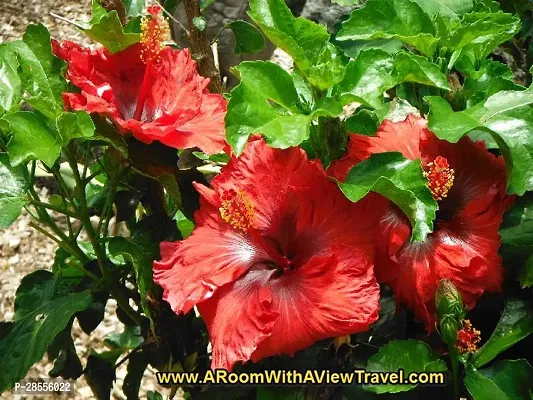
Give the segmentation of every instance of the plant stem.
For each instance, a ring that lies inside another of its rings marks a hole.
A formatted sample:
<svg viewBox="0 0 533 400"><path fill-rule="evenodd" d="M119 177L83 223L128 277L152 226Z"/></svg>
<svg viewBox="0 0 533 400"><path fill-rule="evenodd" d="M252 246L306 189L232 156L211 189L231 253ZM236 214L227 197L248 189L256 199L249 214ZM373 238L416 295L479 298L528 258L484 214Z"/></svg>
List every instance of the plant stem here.
<svg viewBox="0 0 533 400"><path fill-rule="evenodd" d="M85 183L81 177L77 168L77 164L71 155L69 149L64 149L65 154L73 172L76 183L75 191L78 195L78 199L80 207L81 220L95 253L99 267L101 271L103 278L109 289L112 295L122 309L137 325L141 326L141 320L140 315L129 305L129 300L124 294L121 289L114 280L111 272L108 266L105 253L99 243L97 235L91 223L88 212L85 193Z"/></svg>
<svg viewBox="0 0 533 400"><path fill-rule="evenodd" d="M81 218L80 215L53 205L52 204L44 203L38 200L31 200L30 203L35 206L41 207L60 213L65 215L79 220Z"/></svg>
<svg viewBox="0 0 533 400"><path fill-rule="evenodd" d="M199 31L194 25L193 19L201 16L199 0L183 0L183 2L188 23L188 37L193 57L197 61L198 71L201 75L210 79L209 90L213 93L222 93L222 85L220 73L216 67L214 56L209 38L206 31L207 30Z"/></svg>
<svg viewBox="0 0 533 400"><path fill-rule="evenodd" d="M41 202L32 184L28 190L28 191L32 200L31 202L37 212L40 221L48 226L59 238L69 253L78 258L81 262L86 263L90 260L80 248L75 241L67 236L56 224L48 213L46 209L42 204L47 204ZM48 235L50 234L45 231Z"/></svg>
<svg viewBox="0 0 533 400"><path fill-rule="evenodd" d="M28 224L30 226L52 240L60 247L72 255L77 257L76 250L71 247L68 243L59 239L47 231L37 224L32 221ZM86 275L92 279L98 282L100 280L97 276L86 270L82 267L74 264L68 264L79 270Z"/></svg>
<svg viewBox="0 0 533 400"><path fill-rule="evenodd" d="M457 400L459 399L459 356L458 352L454 346L450 344L449 348L449 352L451 361L452 369L452 373L454 393L454 399Z"/></svg>

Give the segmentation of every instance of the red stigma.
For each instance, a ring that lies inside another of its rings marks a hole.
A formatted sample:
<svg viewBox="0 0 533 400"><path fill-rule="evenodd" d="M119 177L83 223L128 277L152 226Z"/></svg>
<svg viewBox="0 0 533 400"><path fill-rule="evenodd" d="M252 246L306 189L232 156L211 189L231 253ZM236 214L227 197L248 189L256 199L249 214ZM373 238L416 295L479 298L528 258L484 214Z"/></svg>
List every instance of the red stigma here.
<svg viewBox="0 0 533 400"><path fill-rule="evenodd" d="M423 173L428 180L428 184L427 185L431 192L435 200L441 200L447 197L449 191L453 185L454 179L454 169L449 168L449 164L446 158L439 156L434 159L434 161L427 164L426 169Z"/></svg>

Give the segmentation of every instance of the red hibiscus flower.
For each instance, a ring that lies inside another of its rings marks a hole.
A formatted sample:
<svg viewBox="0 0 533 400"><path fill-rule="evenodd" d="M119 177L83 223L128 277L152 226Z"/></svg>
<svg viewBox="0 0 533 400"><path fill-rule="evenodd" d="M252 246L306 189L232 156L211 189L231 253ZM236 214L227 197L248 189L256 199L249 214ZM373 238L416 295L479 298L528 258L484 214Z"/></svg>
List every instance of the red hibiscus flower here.
<svg viewBox="0 0 533 400"><path fill-rule="evenodd" d="M113 120L123 133L131 133L139 140L148 144L156 140L168 146L181 149L196 147L207 153L216 153L224 149L224 119L227 101L219 94L210 94L207 89L209 79L200 76L188 50L175 50L162 44L168 35L168 25L161 15L158 5L148 9L152 16L143 20L143 32L140 43L133 45L122 51L112 54L103 48L92 51L71 42L53 42L54 54L68 62L67 78L76 86L81 89L81 93L63 93L65 108L101 114Z"/></svg>
<svg viewBox="0 0 533 400"><path fill-rule="evenodd" d="M427 128L425 119L410 115L406 120L398 123L383 121L375 137L352 135L346 155L331 166L327 173L343 181L352 166L376 153L399 151L407 158L421 160L430 189L439 206L433 231L424 242L410 242L411 227L408 218L391 202L381 218L379 251L375 262L377 280L388 285L394 290L397 302L406 304L425 324L427 330L434 329L435 313L435 293L441 279L449 279L460 291L466 304L471 308L484 291L500 291L503 271L498 251L500 240L498 229L504 212L510 204L512 198L506 195L506 174L503 159L488 152L483 142L474 143L468 136L454 144L439 139Z"/></svg>
<svg viewBox="0 0 533 400"><path fill-rule="evenodd" d="M372 199L366 199L354 204L347 200L317 162L309 162L303 150L296 148L282 150L269 148L262 139L253 138L240 158L234 158L212 182L212 188L196 185L201 197L201 205L195 216L196 228L191 236L184 241L161 243L162 260L154 263L154 281L163 287L165 299L176 313L187 312L196 304L206 324L212 341L212 368L231 369L236 362L250 360L257 361L265 357L285 353L292 355L319 340L366 330L378 317L379 288L373 272Z"/></svg>

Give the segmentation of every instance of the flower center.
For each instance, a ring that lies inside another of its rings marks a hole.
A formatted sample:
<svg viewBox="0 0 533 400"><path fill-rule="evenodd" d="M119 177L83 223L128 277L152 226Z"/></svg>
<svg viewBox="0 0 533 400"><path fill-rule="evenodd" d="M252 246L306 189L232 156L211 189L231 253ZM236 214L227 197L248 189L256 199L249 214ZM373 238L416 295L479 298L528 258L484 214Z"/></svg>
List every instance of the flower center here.
<svg viewBox="0 0 533 400"><path fill-rule="evenodd" d="M260 246L268 256L276 268L281 272L292 267L292 261L280 253L273 242L267 238L263 237L259 231L253 228L254 216L255 216L254 207L250 200L243 191L237 191L233 189L227 189L222 192L221 197L221 206L219 210L222 219L229 224L236 230L240 231L246 234L249 233L256 245Z"/></svg>
<svg viewBox="0 0 533 400"><path fill-rule="evenodd" d="M133 117L133 119L140 120L142 116L147 95L149 90L152 64L160 62L160 54L165 46L165 41L170 40L170 31L168 21L163 17L161 7L154 5L147 8L150 17L143 17L141 23L141 59L146 65L144 76Z"/></svg>
<svg viewBox="0 0 533 400"><path fill-rule="evenodd" d="M477 349L477 344L481 341L480 335L480 331L475 329L472 325L469 320L462 320L462 328L458 331L457 336L456 348L458 349L460 353L474 353Z"/></svg>
<svg viewBox="0 0 533 400"><path fill-rule="evenodd" d="M243 233L247 233L249 229L253 226L254 212L254 206L242 191L235 191L233 188L228 190L224 190L221 196L221 207L219 208L220 214L223 220L231 225L234 229L242 231Z"/></svg>
<svg viewBox="0 0 533 400"><path fill-rule="evenodd" d="M435 200L441 200L447 197L449 191L453 185L454 179L454 170L450 168L446 158L439 156L434 159L434 161L427 164L426 169L422 174L429 180L427 185L431 192Z"/></svg>

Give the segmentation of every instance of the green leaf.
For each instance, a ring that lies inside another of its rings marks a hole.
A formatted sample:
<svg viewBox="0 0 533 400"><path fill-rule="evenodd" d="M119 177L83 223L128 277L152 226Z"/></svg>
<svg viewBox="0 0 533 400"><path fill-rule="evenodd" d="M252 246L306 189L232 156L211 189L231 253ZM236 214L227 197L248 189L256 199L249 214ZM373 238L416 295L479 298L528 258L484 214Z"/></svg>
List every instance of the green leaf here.
<svg viewBox="0 0 533 400"><path fill-rule="evenodd" d="M341 51L329 41L330 36L325 27L303 18L295 18L283 0L251 0L249 15L273 43L291 56L299 70L303 73L312 84L322 90L327 89L342 79L344 75L344 58Z"/></svg>
<svg viewBox="0 0 533 400"><path fill-rule="evenodd" d="M194 222L186 218L182 211L180 210L179 209L173 219L176 221L178 228L180 231L183 239L186 239L191 234L195 227Z"/></svg>
<svg viewBox="0 0 533 400"><path fill-rule="evenodd" d="M414 372L444 372L448 370L446 364L426 343L410 339L406 340L391 341L380 349L378 353L369 358L366 370L369 372L384 372L397 371L403 368L405 376ZM368 385L364 386L365 390L380 394L385 393L397 393L412 390L416 385L411 384L385 384L381 385Z"/></svg>
<svg viewBox="0 0 533 400"><path fill-rule="evenodd" d="M533 389L533 367L523 358L518 360L504 360L497 363L488 368L477 370L473 368L468 368L466 372L466 377L464 381L466 387L472 396L474 400L486 400L490 399L507 400L530 400Z"/></svg>
<svg viewBox="0 0 533 400"><path fill-rule="evenodd" d="M0 229L8 228L18 217L23 206L27 203L27 199L25 193L29 185L29 175L25 165L20 165L17 167L12 167L9 162L8 156L4 153L0 153Z"/></svg>
<svg viewBox="0 0 533 400"><path fill-rule="evenodd" d="M476 60L482 60L488 55L500 44L512 38L520 29L521 23L518 17L500 12L496 13L488 13L474 12L465 15L461 21L461 27L452 32L448 41L444 45L455 51L461 50L463 52L472 51Z"/></svg>
<svg viewBox="0 0 533 400"><path fill-rule="evenodd" d="M137 33L125 33L120 21L117 11L113 10L100 18L97 23L95 23L89 28L85 30L85 33L92 39L100 43L113 54L124 49L140 41L140 35Z"/></svg>
<svg viewBox="0 0 533 400"><path fill-rule="evenodd" d="M394 62L394 68L396 84L407 82L412 82L435 87L446 90L450 90L450 87L446 78L437 65L429 61L424 57L418 56L408 52L399 52L396 56Z"/></svg>
<svg viewBox="0 0 533 400"><path fill-rule="evenodd" d="M520 280L523 286L529 286L530 277L532 272L531 262L531 257L533 254L533 192L527 192L524 196L516 198L515 202L507 211L504 215L500 230L501 242L500 253L504 260L505 265L515 265L518 267L522 266L522 270L520 274Z"/></svg>
<svg viewBox="0 0 533 400"><path fill-rule="evenodd" d="M193 20L193 24L196 28L197 30L201 32L204 31L207 25L207 21L206 20L203 16L198 16L200 17L194 17Z"/></svg>
<svg viewBox="0 0 533 400"><path fill-rule="evenodd" d="M345 122L345 126L348 132L361 134L369 136L374 136L377 131L379 123L380 123L379 118L376 113L367 109L359 109L356 113L348 118Z"/></svg>
<svg viewBox="0 0 533 400"><path fill-rule="evenodd" d="M502 91L492 96L484 103L462 112L454 112L444 99L437 97L425 97L430 105L430 112L428 118L429 127L440 138L452 142L456 142L465 134L475 128L486 130L497 143L506 161L508 181L508 192L523 195L525 191L533 189L533 147L532 143L533 129L533 89L522 91Z"/></svg>
<svg viewBox="0 0 533 400"><path fill-rule="evenodd" d="M53 86L57 91L59 85L57 82L57 77L51 74L59 72L57 71L46 71L40 61L27 44L22 41L16 41L5 44L4 50L11 52L18 62L18 67L17 71L22 84L22 88L26 93L25 99L29 104L48 117L53 119L59 115L62 111L61 91L54 93ZM46 66L46 57L41 53L45 53L43 47L35 47L40 51ZM28 36L26 40L30 40ZM40 40L36 37L35 40Z"/></svg>
<svg viewBox="0 0 533 400"><path fill-rule="evenodd" d="M348 20L343 23L342 28L336 37L338 41L355 40L398 39L418 49L423 55L433 56L438 40L435 36L435 30L430 17L414 0L369 0L363 8L354 10Z"/></svg>
<svg viewBox="0 0 533 400"><path fill-rule="evenodd" d="M474 7L474 3L473 0L415 0L416 2L428 15L433 16L437 15L437 14L456 19L461 15L468 12L472 11Z"/></svg>
<svg viewBox="0 0 533 400"><path fill-rule="evenodd" d="M84 309L88 306L91 300L91 296L89 292L74 293L58 296L56 291L57 281L53 274L40 270L34 272L23 279L16 295L15 316L15 324L9 332L0 342L0 362L3 367L3 371L0 375L0 393L10 388L18 381L24 377L29 369L34 363L42 358L46 350L57 334L65 328L71 318L75 313Z"/></svg>
<svg viewBox="0 0 533 400"><path fill-rule="evenodd" d="M279 66L270 62L257 61L255 62L243 62L236 69L240 75L241 81L239 85L232 90L225 121L226 125L226 137L236 154L240 154L244 148L250 135L254 133L262 133L271 146L275 147L284 148L297 145L309 137L309 127L311 120L311 116L301 114L299 97L291 76Z"/></svg>
<svg viewBox="0 0 533 400"><path fill-rule="evenodd" d="M126 11L126 15L129 17L136 17L142 15L144 10L146 6L146 1L144 0L122 0L124 4Z"/></svg>
<svg viewBox="0 0 533 400"><path fill-rule="evenodd" d="M336 89L343 97L356 101L361 101L372 107L377 108L383 105L383 92L403 82L412 82L436 87L446 90L450 89L448 82L438 66L430 62L426 58L406 52L400 52L394 55L380 49L371 49L361 51L356 59L349 62L347 66L345 78L337 85Z"/></svg>
<svg viewBox="0 0 533 400"><path fill-rule="evenodd" d="M392 55L380 49L368 49L360 52L356 59L349 62L347 66L345 78L338 84L337 88L338 92L344 95L348 93L352 96L351 100L355 101L360 100L374 108L379 108L383 103L383 93L388 89L395 85L395 80L392 75L394 64L394 59Z"/></svg>
<svg viewBox="0 0 533 400"><path fill-rule="evenodd" d="M8 45L4 44L0 46L0 111L8 112L16 105L19 103L22 96L22 83L17 73L18 63L16 56L10 49Z"/></svg>
<svg viewBox="0 0 533 400"><path fill-rule="evenodd" d="M77 138L91 138L94 134L95 127L89 115L83 111L72 112L66 112L59 116L56 123L64 144L67 144L71 140Z"/></svg>
<svg viewBox="0 0 533 400"><path fill-rule="evenodd" d="M264 38L260 31L253 25L244 20L237 20L232 22L228 25L235 35L235 47L234 54L249 53L256 53L261 51L264 47Z"/></svg>
<svg viewBox="0 0 533 400"><path fill-rule="evenodd" d="M471 360L473 366L478 368L486 364L492 360L499 354L524 338L533 332L533 313L531 308L531 304L519 299L509 299L498 324L488 341L474 354Z"/></svg>
<svg viewBox="0 0 533 400"><path fill-rule="evenodd" d="M374 155L353 167L349 172L345 182L338 185L349 200L355 203L371 191L379 193L393 201L408 216L412 226L412 241L422 241L433 229L433 222L438 206L427 186L427 180L423 175L423 171L419 160L414 161L406 159L399 153L383 153Z"/></svg>
<svg viewBox="0 0 533 400"><path fill-rule="evenodd" d="M104 343L112 349L118 349L124 351L131 350L135 348L142 343L144 339L138 326L130 327L127 326L122 333L114 333L110 334L104 339Z"/></svg>
<svg viewBox="0 0 533 400"><path fill-rule="evenodd" d="M7 146L12 166L19 165L26 161L33 159L41 160L51 168L60 154L62 142L61 136L55 131L49 128L40 116L32 112L24 112L20 111L5 115L1 118L9 123L11 131L13 135Z"/></svg>
<svg viewBox="0 0 533 400"><path fill-rule="evenodd" d="M56 103L62 104L62 93L66 91L67 87L67 83L62 74L62 69L67 65L64 61L55 56L52 52L50 35L46 27L41 24L36 25L30 24L26 29L23 38L24 43L28 46L40 63L48 79L48 82L53 93Z"/></svg>

